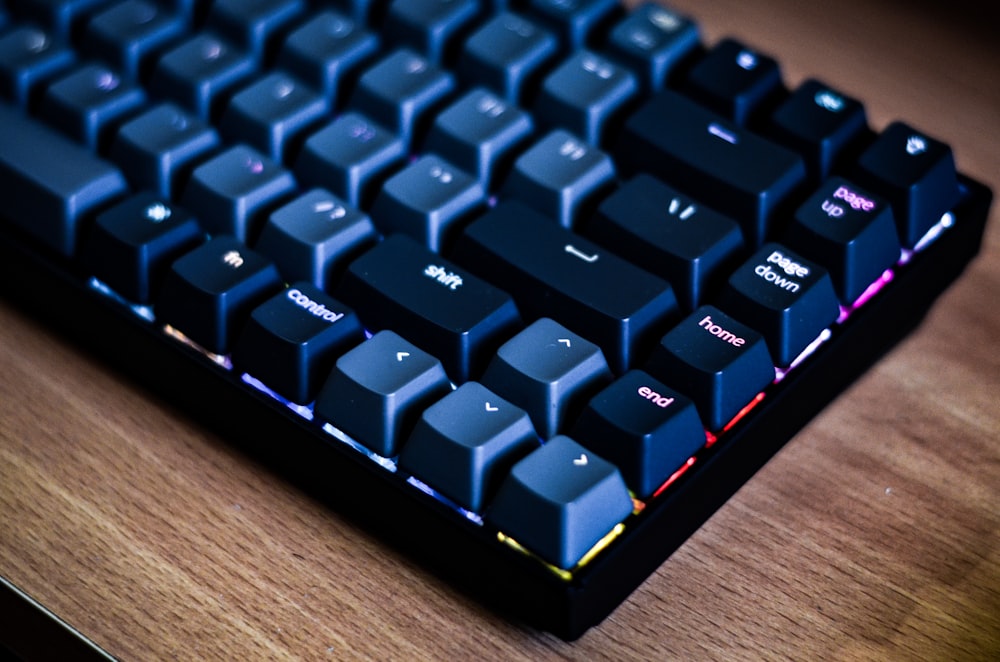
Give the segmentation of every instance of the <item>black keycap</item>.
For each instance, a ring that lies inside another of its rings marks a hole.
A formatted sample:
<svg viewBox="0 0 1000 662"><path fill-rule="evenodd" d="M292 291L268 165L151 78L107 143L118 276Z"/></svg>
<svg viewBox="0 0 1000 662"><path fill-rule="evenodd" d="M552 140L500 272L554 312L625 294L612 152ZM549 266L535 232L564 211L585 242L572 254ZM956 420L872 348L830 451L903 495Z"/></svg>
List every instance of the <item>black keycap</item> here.
<svg viewBox="0 0 1000 662"><path fill-rule="evenodd" d="M469 511L481 513L514 463L538 446L538 439L527 413L476 382L467 382L424 411L413 432L405 444L399 458L399 467Z"/></svg>
<svg viewBox="0 0 1000 662"><path fill-rule="evenodd" d="M885 129L873 144L861 154L852 178L859 184L887 198L892 206L901 242L907 248L913 248L933 226L939 223L943 215L953 207L960 197L953 154L949 146L901 122L894 122Z"/></svg>
<svg viewBox="0 0 1000 662"><path fill-rule="evenodd" d="M315 415L319 420L328 422L371 451L383 457L395 457L424 409L451 392L451 386L439 361L391 331L380 332L340 357L318 396L314 408Z"/></svg>
<svg viewBox="0 0 1000 662"><path fill-rule="evenodd" d="M298 405L312 402L333 366L337 357L364 341L365 335L356 314L349 308L309 283L298 282L269 299L254 309L233 347L232 362L237 370L248 373L278 394Z"/></svg>
<svg viewBox="0 0 1000 662"><path fill-rule="evenodd" d="M120 72L124 77L134 82L144 78L150 57L182 35L185 28L183 19L152 0L125 0L95 15L88 20L82 44L87 53L102 59Z"/></svg>
<svg viewBox="0 0 1000 662"><path fill-rule="evenodd" d="M346 271L336 292L337 296L358 311L367 328L374 330L392 329L440 359L451 378L461 383L480 374L497 347L520 327L520 317L513 301L507 294L425 248L404 235L393 235L353 262Z"/></svg>
<svg viewBox="0 0 1000 662"><path fill-rule="evenodd" d="M779 66L775 60L732 39L724 39L714 46L703 59L696 64L686 76L682 90L706 106L739 125L746 125L754 113L780 93L782 84Z"/></svg>
<svg viewBox="0 0 1000 662"><path fill-rule="evenodd" d="M355 207L368 208L382 181L404 163L408 150L402 139L382 126L357 113L349 112L343 114L307 139L295 162L295 174L303 184L327 188Z"/></svg>
<svg viewBox="0 0 1000 662"><path fill-rule="evenodd" d="M549 133L518 157L502 188L503 194L517 199L545 215L566 229L572 227L591 210L597 199L612 187L616 168L608 155L562 129L556 129Z"/></svg>
<svg viewBox="0 0 1000 662"><path fill-rule="evenodd" d="M483 88L476 87L436 116L424 146L426 152L436 153L478 179L481 184L488 189L494 186L508 169L515 155L532 133L533 126L532 117Z"/></svg>
<svg viewBox="0 0 1000 662"><path fill-rule="evenodd" d="M609 32L606 49L609 56L621 62L637 74L643 91L647 93L661 89L676 66L687 58L700 44L699 28L692 20L658 4L649 2L641 5L617 23Z"/></svg>
<svg viewBox="0 0 1000 662"><path fill-rule="evenodd" d="M377 233L368 215L323 189L313 189L271 213L253 247L273 260L287 282L304 280L322 289L331 288L348 263L377 241Z"/></svg>
<svg viewBox="0 0 1000 662"><path fill-rule="evenodd" d="M383 27L387 40L396 45L412 47L437 64L444 64L452 59L458 39L476 17L480 9L476 0L392 0L387 9Z"/></svg>
<svg viewBox="0 0 1000 662"><path fill-rule="evenodd" d="M290 173L249 147L236 145L198 166L193 172L184 190L182 204L197 215L206 231L213 235L230 234L245 243L255 239L263 221L263 214L295 190L295 181Z"/></svg>
<svg viewBox="0 0 1000 662"><path fill-rule="evenodd" d="M611 381L611 374L601 350L595 345L548 318L540 318L501 346L494 356L481 380L482 384L527 411L539 435L545 440L568 429L589 399Z"/></svg>
<svg viewBox="0 0 1000 662"><path fill-rule="evenodd" d="M706 428L713 431L721 430L758 396L760 392L775 379L775 370L762 335L712 306L702 306L664 336L646 364L646 370L660 381L692 399Z"/></svg>
<svg viewBox="0 0 1000 662"><path fill-rule="evenodd" d="M588 50L581 50L567 59L544 79L534 106L539 123L552 127L561 127L582 138L592 145L600 145L604 136L610 131L616 118L626 106L638 93L638 81L630 71L614 62Z"/></svg>
<svg viewBox="0 0 1000 662"><path fill-rule="evenodd" d="M819 183L830 175L836 165L853 153L855 145L864 134L867 124L866 115L863 105L858 101L816 80L807 80L776 108L771 116L767 129L767 136L793 149L803 156L810 181Z"/></svg>
<svg viewBox="0 0 1000 662"><path fill-rule="evenodd" d="M618 524L630 515L633 504L619 472L613 465L597 456L568 437L560 436L551 440L516 464L503 484L487 514L487 519L504 534L558 568L570 569L604 538L613 533Z"/></svg>
<svg viewBox="0 0 1000 662"><path fill-rule="evenodd" d="M527 105L536 82L556 55L559 47L556 37L550 32L514 13L503 12L485 23L466 40L458 65L459 75L467 85L482 85L497 93L507 102L516 105Z"/></svg>
<svg viewBox="0 0 1000 662"><path fill-rule="evenodd" d="M153 107L121 125L111 145L109 156L122 170L135 189L150 189L169 199L179 199L182 186L191 168L203 158L217 149L221 142L215 129L190 113L171 103L165 103Z"/></svg>
<svg viewBox="0 0 1000 662"><path fill-rule="evenodd" d="M403 48L390 53L362 74L350 98L349 107L371 118L397 134L408 146L422 136L438 107L447 102L455 87L454 76L448 71L440 68L426 58L407 48Z"/></svg>
<svg viewBox="0 0 1000 662"><path fill-rule="evenodd" d="M592 44L597 39L601 29L615 18L620 10L620 6L617 0L575 0L568 2L564 0L528 0L526 11L528 15L539 21L557 34L566 50L577 50Z"/></svg>
<svg viewBox="0 0 1000 662"><path fill-rule="evenodd" d="M640 498L648 498L680 469L684 467L690 458L706 444L706 434L693 402L639 369L627 373L599 393L589 402L569 434L579 443L617 466L630 489Z"/></svg>
<svg viewBox="0 0 1000 662"><path fill-rule="evenodd" d="M783 242L806 257L823 265L829 272L840 301L845 305L855 302L885 271L899 260L901 251L891 208L887 201L862 189L853 183L840 177L831 177L798 209L784 235Z"/></svg>
<svg viewBox="0 0 1000 662"><path fill-rule="evenodd" d="M785 148L765 140L670 90L664 90L644 105L627 120L616 150L619 164L627 174L636 171L646 171L658 176L690 195L738 221L744 229L744 237L750 246L759 246L766 236L774 217L805 180L805 168L801 157Z"/></svg>
<svg viewBox="0 0 1000 662"><path fill-rule="evenodd" d="M388 179L377 196L371 210L372 217L377 227L385 234L396 232L404 233L436 252L440 252L451 243L462 224L485 205L485 190L478 180L435 155L429 154L418 159Z"/></svg>
<svg viewBox="0 0 1000 662"><path fill-rule="evenodd" d="M49 33L35 26L29 25L20 25L7 32L0 35L0 91L9 100L24 108L28 108L39 94L44 82L67 70L76 60L75 53Z"/></svg>
<svg viewBox="0 0 1000 662"><path fill-rule="evenodd" d="M804 258L779 244L771 243L765 245L731 275L719 299L719 307L740 321L753 325L766 339L770 353L776 365L786 367L829 326L839 318L840 310L838 300L828 273L822 266Z"/></svg>
<svg viewBox="0 0 1000 662"><path fill-rule="evenodd" d="M47 122L60 129L92 150L103 152L108 145L117 122L139 109L145 102L145 92L123 79L115 72L103 65L90 63L53 82L42 97L40 105L40 114Z"/></svg>
<svg viewBox="0 0 1000 662"><path fill-rule="evenodd" d="M209 352L219 355L228 354L241 328L255 307L283 288L282 280L275 266L267 259L230 236L213 238L174 262L164 281L155 309L158 322L169 325Z"/></svg>
<svg viewBox="0 0 1000 662"><path fill-rule="evenodd" d="M119 170L107 162L97 158L80 145L5 104L0 104L0 197L4 202L3 217L59 254L70 256L76 252L80 224L93 212L127 193L126 181Z"/></svg>
<svg viewBox="0 0 1000 662"><path fill-rule="evenodd" d="M205 240L204 233L192 215L182 208L169 203L168 199L150 192L142 192L123 201L98 215L81 248L82 258L92 274L122 296L131 301L144 304L152 301L173 261Z"/></svg>
<svg viewBox="0 0 1000 662"><path fill-rule="evenodd" d="M305 9L305 0L213 0L209 9L206 21L208 29L216 31L222 36L260 60L266 60L268 52L278 34L293 23Z"/></svg>
<svg viewBox="0 0 1000 662"><path fill-rule="evenodd" d="M677 310L676 300L669 283L638 268L588 240L560 227L519 203L500 204L468 227L459 238L454 255L455 260L513 295L522 313L529 319L547 316L600 345L612 370L620 374L642 360Z"/></svg>
<svg viewBox="0 0 1000 662"><path fill-rule="evenodd" d="M306 131L326 118L329 112L329 103L299 80L280 72L272 72L235 93L227 104L219 125L223 136L233 142L244 142L274 161L281 162L291 161L291 156L295 154L301 138Z"/></svg>
<svg viewBox="0 0 1000 662"><path fill-rule="evenodd" d="M277 64L316 89L333 105L340 105L342 95L360 66L377 53L379 45L378 37L342 13L328 10L317 14L289 34L283 43L278 55Z"/></svg>
<svg viewBox="0 0 1000 662"><path fill-rule="evenodd" d="M255 71L254 61L249 55L210 33L201 33L183 42L160 56L154 67L149 86L151 93L159 97L175 101L194 113L203 120L213 121L221 110L219 100L250 77Z"/></svg>
<svg viewBox="0 0 1000 662"><path fill-rule="evenodd" d="M743 239L738 224L733 220L682 194L647 174L640 174L624 184L602 202L593 218L583 229L587 236L648 271L670 282L680 305L686 311L691 311L705 301L727 275L743 246Z"/></svg>

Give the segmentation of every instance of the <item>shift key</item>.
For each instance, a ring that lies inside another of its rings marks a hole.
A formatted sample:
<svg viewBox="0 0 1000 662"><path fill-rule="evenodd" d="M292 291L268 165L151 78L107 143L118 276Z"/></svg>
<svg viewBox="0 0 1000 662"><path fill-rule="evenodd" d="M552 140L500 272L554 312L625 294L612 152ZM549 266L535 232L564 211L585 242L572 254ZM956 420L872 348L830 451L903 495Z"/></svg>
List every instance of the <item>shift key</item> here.
<svg viewBox="0 0 1000 662"><path fill-rule="evenodd" d="M92 212L128 192L124 178L118 169L93 155L76 143L8 106L0 104L0 176L0 198L4 200L3 217L62 255L71 256L76 252L79 222Z"/></svg>

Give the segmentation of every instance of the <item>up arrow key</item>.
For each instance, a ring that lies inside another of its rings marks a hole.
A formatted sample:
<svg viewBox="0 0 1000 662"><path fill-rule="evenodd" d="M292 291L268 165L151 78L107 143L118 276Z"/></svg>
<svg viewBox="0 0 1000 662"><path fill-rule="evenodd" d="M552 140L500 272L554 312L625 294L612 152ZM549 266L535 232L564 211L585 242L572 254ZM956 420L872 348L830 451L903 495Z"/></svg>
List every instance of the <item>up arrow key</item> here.
<svg viewBox="0 0 1000 662"><path fill-rule="evenodd" d="M566 338L561 338L557 340L559 341L558 342L562 343L568 348L572 347L570 339Z"/></svg>

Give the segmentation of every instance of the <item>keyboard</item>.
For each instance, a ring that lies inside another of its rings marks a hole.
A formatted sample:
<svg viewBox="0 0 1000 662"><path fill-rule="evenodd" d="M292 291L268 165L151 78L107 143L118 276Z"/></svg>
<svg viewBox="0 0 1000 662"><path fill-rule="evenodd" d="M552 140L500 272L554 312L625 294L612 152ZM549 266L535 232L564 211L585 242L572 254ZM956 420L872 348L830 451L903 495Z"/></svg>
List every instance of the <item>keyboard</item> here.
<svg viewBox="0 0 1000 662"><path fill-rule="evenodd" d="M611 1L342 0L229 0L8 0L0 5L0 266L3 294L320 500L504 615L571 640L600 622L814 416L912 329L978 252L992 195L986 186L958 172L945 134L901 120L872 129L862 103L826 79L786 85L777 55L735 39L706 42L695 18L652 4L624 8Z"/></svg>

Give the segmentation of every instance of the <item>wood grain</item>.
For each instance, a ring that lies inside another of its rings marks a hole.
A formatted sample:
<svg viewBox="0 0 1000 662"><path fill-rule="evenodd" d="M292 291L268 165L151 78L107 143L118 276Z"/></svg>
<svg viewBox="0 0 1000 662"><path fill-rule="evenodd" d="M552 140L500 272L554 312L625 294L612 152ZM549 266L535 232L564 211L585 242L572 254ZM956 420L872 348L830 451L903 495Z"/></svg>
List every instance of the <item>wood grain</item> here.
<svg viewBox="0 0 1000 662"><path fill-rule="evenodd" d="M796 437L603 624L572 645L499 619L273 476L163 403L146 395L12 308L0 302L0 573L115 656L132 660L171 659L878 659L983 660L1000 658L1000 314L1000 216L995 205L981 255L914 333ZM730 34L780 58L789 85L814 75L864 100L873 127L901 118L953 144L960 169L998 189L1000 175L1000 48L985 21L961 19L967 3L839 2L776 0L761 2L676 0L672 5L697 17L707 43Z"/></svg>

